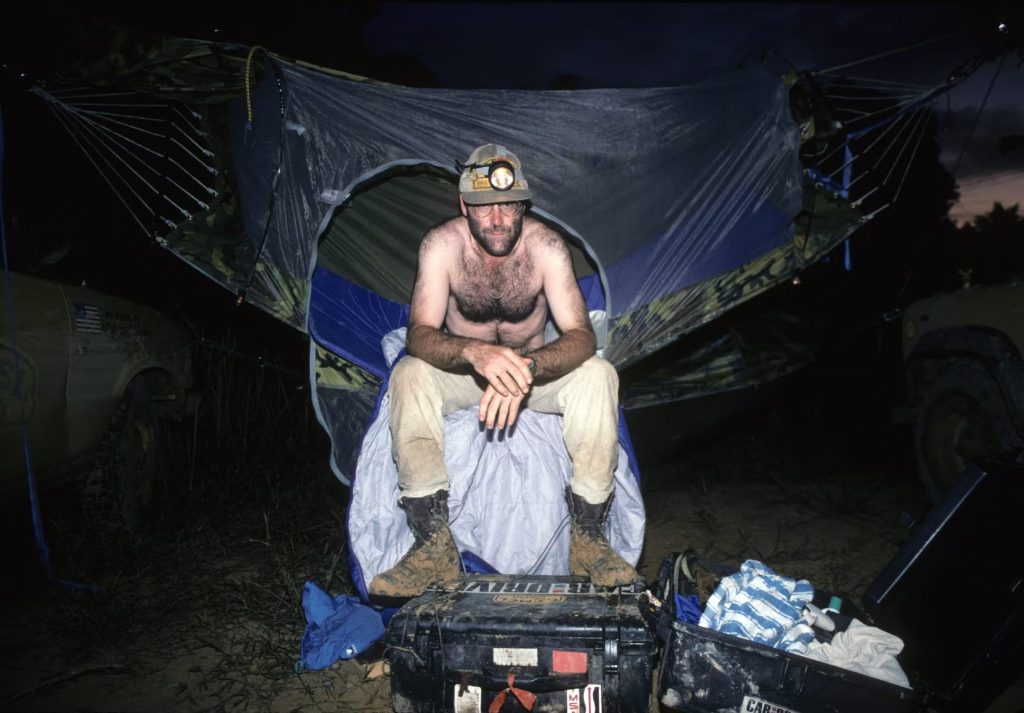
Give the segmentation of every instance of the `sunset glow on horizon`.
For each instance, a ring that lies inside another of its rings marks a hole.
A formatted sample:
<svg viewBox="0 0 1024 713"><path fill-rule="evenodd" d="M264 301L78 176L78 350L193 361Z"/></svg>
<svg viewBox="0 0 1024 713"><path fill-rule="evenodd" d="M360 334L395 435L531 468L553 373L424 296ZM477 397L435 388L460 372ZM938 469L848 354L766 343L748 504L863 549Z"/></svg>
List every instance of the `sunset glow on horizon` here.
<svg viewBox="0 0 1024 713"><path fill-rule="evenodd" d="M949 216L959 227L973 220L976 216L992 212L994 203L999 202L1007 209L1016 204L1024 208L1024 170L1008 170L986 175L969 176L958 180L960 198L950 209Z"/></svg>

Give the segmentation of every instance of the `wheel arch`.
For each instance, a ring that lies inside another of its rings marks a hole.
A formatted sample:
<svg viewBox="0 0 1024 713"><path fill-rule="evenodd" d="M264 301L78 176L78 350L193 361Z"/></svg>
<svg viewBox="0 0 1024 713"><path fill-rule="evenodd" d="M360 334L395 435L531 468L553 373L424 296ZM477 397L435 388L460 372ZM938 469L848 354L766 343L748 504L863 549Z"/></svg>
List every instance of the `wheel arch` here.
<svg viewBox="0 0 1024 713"><path fill-rule="evenodd" d="M186 413L188 398L187 385L182 383L180 378L173 371L161 366L150 366L143 369L128 373L124 376L119 393L123 396L130 383L137 379L145 383L151 397L154 414L159 418L169 418L175 420L181 420Z"/></svg>
<svg viewBox="0 0 1024 713"><path fill-rule="evenodd" d="M1007 335L995 329L975 326L937 329L922 335L918 343L908 356L906 374L908 395L912 403L917 404L931 379L952 360L970 360L978 364L988 373L999 390L1018 436L1024 435L1024 360L1019 349Z"/></svg>

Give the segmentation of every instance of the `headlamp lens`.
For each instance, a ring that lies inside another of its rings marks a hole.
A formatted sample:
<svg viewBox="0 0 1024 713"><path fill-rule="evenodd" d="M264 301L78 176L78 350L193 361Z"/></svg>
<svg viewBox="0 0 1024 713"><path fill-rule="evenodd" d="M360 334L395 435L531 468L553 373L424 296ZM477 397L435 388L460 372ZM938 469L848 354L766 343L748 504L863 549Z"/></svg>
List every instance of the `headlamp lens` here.
<svg viewBox="0 0 1024 713"><path fill-rule="evenodd" d="M491 164L488 175L488 179L491 186L496 190L502 191L509 190L514 183L515 177L514 170L511 164L507 162L502 161Z"/></svg>

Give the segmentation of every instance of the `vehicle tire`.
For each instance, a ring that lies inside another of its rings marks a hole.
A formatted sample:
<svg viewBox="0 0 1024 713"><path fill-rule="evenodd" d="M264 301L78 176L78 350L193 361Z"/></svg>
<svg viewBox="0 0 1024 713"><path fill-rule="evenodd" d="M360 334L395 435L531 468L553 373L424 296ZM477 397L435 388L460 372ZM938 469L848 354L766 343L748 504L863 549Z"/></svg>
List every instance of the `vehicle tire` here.
<svg viewBox="0 0 1024 713"><path fill-rule="evenodd" d="M947 493L967 465L1011 447L1017 441L1007 404L997 382L979 361L967 358L943 360L929 365L928 378L921 391L914 426L914 451L918 472L932 501L937 502Z"/></svg>
<svg viewBox="0 0 1024 713"><path fill-rule="evenodd" d="M153 409L151 394L144 380L137 378L130 382L112 416L82 491L83 508L87 518L94 524L115 530L130 531L138 529L141 524L143 513L153 499L159 456L159 424Z"/></svg>

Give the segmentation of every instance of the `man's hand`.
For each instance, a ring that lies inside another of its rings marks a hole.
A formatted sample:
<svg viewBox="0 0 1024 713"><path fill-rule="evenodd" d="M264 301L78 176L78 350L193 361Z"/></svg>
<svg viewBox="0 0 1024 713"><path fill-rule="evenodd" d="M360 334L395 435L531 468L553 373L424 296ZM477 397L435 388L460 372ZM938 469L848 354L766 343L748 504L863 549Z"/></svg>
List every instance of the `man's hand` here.
<svg viewBox="0 0 1024 713"><path fill-rule="evenodd" d="M479 420L485 423L487 430L495 428L502 430L507 427L511 427L515 422L522 402L526 393L512 394L503 397L493 386L488 385L481 398L479 406Z"/></svg>
<svg viewBox="0 0 1024 713"><path fill-rule="evenodd" d="M521 398L529 391L533 378L529 368L530 358L524 357L507 347L479 342L467 346L463 352L467 360L478 374L486 379L490 388L502 397L517 396ZM485 412L481 407L481 415ZM484 399L488 398L485 392Z"/></svg>

